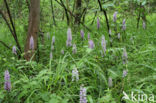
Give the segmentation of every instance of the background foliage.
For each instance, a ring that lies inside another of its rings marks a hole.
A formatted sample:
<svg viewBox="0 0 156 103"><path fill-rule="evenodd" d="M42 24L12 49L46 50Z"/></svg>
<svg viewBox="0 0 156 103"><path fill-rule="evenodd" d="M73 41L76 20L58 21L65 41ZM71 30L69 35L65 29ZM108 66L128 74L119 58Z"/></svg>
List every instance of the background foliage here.
<svg viewBox="0 0 156 103"><path fill-rule="evenodd" d="M26 61L23 59L18 60L18 58L9 50L0 44L0 103L72 103L79 103L79 97L80 85L83 84L87 89L87 99L89 103L120 103L123 95L122 90L129 94L133 91L137 93L156 94L156 62L156 28L155 30L156 22L156 8L155 10L156 0L106 0L102 3L102 7L107 10L110 26L112 30L113 43L113 47L110 47L109 40L105 19L102 12L100 12L98 2L94 0L89 0L88 8L84 23L91 31L86 30L81 24L77 31L72 27L73 41L71 42L76 44L78 49L77 54L72 54L72 48L66 48L66 33L68 26L66 22L64 11L62 7L57 2L53 0L54 10L56 22L56 27L53 24L50 1L46 0L41 0L41 9L40 28L44 35L44 43L41 42L42 37L38 37L39 43L40 57L39 62L33 61ZM29 11L25 0L8 0L9 5L18 36L21 47L24 48L24 45L27 34ZM0 40L2 40L11 48L15 43L4 21L0 14ZM8 93L4 88L4 71L8 69L11 76L12 90ZM113 22L113 13L118 10L117 21L117 28L121 35L126 35L125 41L119 41L116 37L114 29L115 25ZM137 19L140 11L145 12L147 21L145 31L142 27L143 19L140 20L139 28L137 30ZM101 49L101 35L105 35L107 43L107 47L106 56L102 57L100 53ZM49 57L51 44L51 39L47 38L48 31L50 34L50 38L55 35L56 41L52 61ZM78 68L80 80L77 82L72 82L72 70L75 66ZM95 44L95 48L92 50L88 49L87 33L91 33L91 38ZM128 54L128 64L124 65L122 62L122 54L125 47ZM91 24L96 10L97 12L96 17L100 17L100 29L97 31L96 24L96 18L93 24ZM125 34L121 29L122 21L125 17L127 28ZM113 88L108 88L108 77L112 77L113 81ZM80 30L83 29L85 33L85 39L83 42L80 37ZM1 0L0 3L0 8L7 13L3 1ZM128 70L127 76L123 79L122 74L124 69ZM73 9L74 0L69 0L70 9ZM82 8L85 8L87 4L87 0L82 0ZM138 7L140 4L145 7L145 11ZM61 54L61 49L65 49L65 55ZM131 101L125 101L121 103L134 103Z"/></svg>

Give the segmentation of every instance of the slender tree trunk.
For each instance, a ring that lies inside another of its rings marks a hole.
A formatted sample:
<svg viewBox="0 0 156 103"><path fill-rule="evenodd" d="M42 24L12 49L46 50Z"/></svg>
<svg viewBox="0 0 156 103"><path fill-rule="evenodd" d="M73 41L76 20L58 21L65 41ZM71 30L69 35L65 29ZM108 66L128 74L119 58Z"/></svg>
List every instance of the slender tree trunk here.
<svg viewBox="0 0 156 103"><path fill-rule="evenodd" d="M37 45L38 35L39 30L40 16L40 0L31 0L30 5L29 21L28 31L26 40L25 49L25 59L29 61L34 54L36 49L37 49ZM34 50L32 50L30 51L30 46L29 48L30 42L30 37L32 36L34 40ZM33 59L34 61L34 56ZM29 50L30 52L28 52Z"/></svg>
<svg viewBox="0 0 156 103"><path fill-rule="evenodd" d="M56 26L55 16L54 11L53 0L49 0L51 1L51 5L52 15L54 25Z"/></svg>
<svg viewBox="0 0 156 103"><path fill-rule="evenodd" d="M137 30L139 28L140 16L140 11L137 19Z"/></svg>
<svg viewBox="0 0 156 103"><path fill-rule="evenodd" d="M76 5L75 9L76 7L75 11L76 9L75 18L75 22L74 23L79 25L81 21L81 5L82 1L80 0L76 0Z"/></svg>
<svg viewBox="0 0 156 103"><path fill-rule="evenodd" d="M68 13L68 10L64 4L62 0L59 1L62 3L60 3L56 0L64 9L66 15L67 23L68 27L70 25L70 21Z"/></svg>
<svg viewBox="0 0 156 103"><path fill-rule="evenodd" d="M22 51L17 37L15 26L13 22L12 18L8 4L6 0L4 0L4 2L6 6L8 15L9 15L10 22L12 27L13 35L16 42L18 48L21 53ZM20 54L19 57L20 59ZM7 20L6 19L6 21L7 21Z"/></svg>
<svg viewBox="0 0 156 103"><path fill-rule="evenodd" d="M99 0L98 1L100 8L100 9L103 13L105 17L107 25L108 33L110 28L108 19L106 9L105 11L102 7L101 1ZM110 36L110 35L109 34L109 36Z"/></svg>
<svg viewBox="0 0 156 103"><path fill-rule="evenodd" d="M142 13L142 19L144 22L148 22L147 21L146 17L145 12L143 12ZM142 5L143 11L147 11L146 10L144 6L143 7Z"/></svg>
<svg viewBox="0 0 156 103"><path fill-rule="evenodd" d="M106 10L102 8L102 5L100 0L98 0L99 5L100 9L103 13L104 14L107 26L108 33L110 30L109 21L108 19ZM110 39L111 41L111 34L109 33L109 41ZM110 46L112 47L112 42L110 41Z"/></svg>
<svg viewBox="0 0 156 103"><path fill-rule="evenodd" d="M70 10L69 3L69 0L66 0L66 8L69 12ZM67 12L69 16L69 24L70 26L72 22L71 19L70 13L68 12Z"/></svg>
<svg viewBox="0 0 156 103"><path fill-rule="evenodd" d="M137 28L138 30L139 26L141 15L141 4L140 2L140 7L139 14L137 20Z"/></svg>

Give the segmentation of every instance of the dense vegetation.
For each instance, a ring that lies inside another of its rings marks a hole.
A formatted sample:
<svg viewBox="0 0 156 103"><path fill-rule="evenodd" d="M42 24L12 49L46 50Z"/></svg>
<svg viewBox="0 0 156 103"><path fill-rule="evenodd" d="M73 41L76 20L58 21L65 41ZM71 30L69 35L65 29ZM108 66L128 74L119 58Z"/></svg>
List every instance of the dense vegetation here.
<svg viewBox="0 0 156 103"><path fill-rule="evenodd" d="M0 103L153 103L156 99L151 96L156 95L156 27L156 1L154 0L72 0L33 0L39 3L40 8L39 17L39 23L35 18L38 16L32 16L35 3L28 0L17 0L13 1L9 0L1 0L0 3L0 81ZM139 99L139 95L146 94L147 98ZM131 98L131 93L136 94L136 99ZM126 93L130 98L121 98L126 95L123 93ZM36 37L33 29L37 30ZM31 25L30 20L36 23ZM9 28L10 25L11 31Z"/></svg>

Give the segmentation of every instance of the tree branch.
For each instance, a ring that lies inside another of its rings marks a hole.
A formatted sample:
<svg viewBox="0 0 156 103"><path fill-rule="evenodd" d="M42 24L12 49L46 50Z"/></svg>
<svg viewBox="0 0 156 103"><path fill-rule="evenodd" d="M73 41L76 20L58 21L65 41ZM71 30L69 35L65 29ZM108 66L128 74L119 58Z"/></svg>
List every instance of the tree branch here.
<svg viewBox="0 0 156 103"><path fill-rule="evenodd" d="M106 10L105 11L102 7L101 1L99 0L98 1L100 9L103 13L105 17L107 25L108 33L110 28L109 26L109 23ZM109 36L110 36L110 35L109 34Z"/></svg>
<svg viewBox="0 0 156 103"><path fill-rule="evenodd" d="M2 17L6 23L10 31L14 38L15 38L14 33L10 25L3 12L2 11L1 9L0 11L0 15L1 13Z"/></svg>
<svg viewBox="0 0 156 103"><path fill-rule="evenodd" d="M97 10L94 15L94 17L91 23L92 26L94 22L97 14Z"/></svg>
<svg viewBox="0 0 156 103"><path fill-rule="evenodd" d="M139 24L141 16L141 10L139 10L139 14L137 20L137 30L139 28ZM141 9L141 4L140 2L139 8Z"/></svg>
<svg viewBox="0 0 156 103"><path fill-rule="evenodd" d="M14 34L14 38L16 42L18 48L20 52L22 52L21 48L19 44L17 36L16 31L12 18L9 7L6 0L4 0L4 2L6 6L9 17L13 30Z"/></svg>
<svg viewBox="0 0 156 103"><path fill-rule="evenodd" d="M69 15L68 14L68 10L64 4L62 0L60 0L63 8L64 8L66 15L67 19L67 23L69 26L70 22Z"/></svg>
<svg viewBox="0 0 156 103"><path fill-rule="evenodd" d="M63 9L67 9L65 10L71 14L71 17L72 15L75 19L75 15L69 10L65 7L66 6L62 4L56 0L55 1L63 7L65 8ZM80 21L80 24L86 28L87 30L91 32L91 28L90 30L84 23ZM61 0L61 1L62 1L63 0Z"/></svg>
<svg viewBox="0 0 156 103"><path fill-rule="evenodd" d="M6 47L7 49L11 50L11 49L8 45L7 47L7 43L6 45L3 41L0 40L0 43Z"/></svg>

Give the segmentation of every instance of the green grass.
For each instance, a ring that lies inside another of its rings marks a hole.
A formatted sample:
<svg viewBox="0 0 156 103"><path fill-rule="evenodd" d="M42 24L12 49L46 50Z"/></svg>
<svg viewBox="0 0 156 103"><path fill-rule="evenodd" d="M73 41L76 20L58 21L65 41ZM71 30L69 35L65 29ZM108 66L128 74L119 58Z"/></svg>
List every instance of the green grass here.
<svg viewBox="0 0 156 103"><path fill-rule="evenodd" d="M152 94L156 95L156 85L155 87L156 79L156 39L156 20L156 15L154 14L147 17L148 22L146 31L142 27L142 23L140 23L140 28L136 30L136 19L131 17L126 20L127 27L126 34L123 33L118 29L121 35L126 35L125 43L116 39L113 40L113 47L109 47L109 40L106 26L103 19L101 14L101 26L100 30L97 30L95 22L94 25L90 25L90 16L87 17L86 24L92 31L91 33L91 38L95 43L95 49L91 51L88 48L88 42L87 37L88 31L84 28L85 34L85 39L83 42L80 38L80 32L73 32L73 43L76 43L78 51L74 56L72 53L72 48L66 48L66 33L67 29L66 22L58 22L57 27L49 28L49 26L45 26L44 30L51 33L51 38L54 34L56 37L55 51L53 53L54 58L50 61L49 57L50 51L51 40L48 40L45 34L45 40L44 44L39 44L40 50L40 59L39 63L32 61L27 62L24 60L19 60L13 55L11 51L6 49L3 45L0 44L0 66L1 64L0 73L0 103L7 103L9 98L10 103L17 103L21 102L30 103L79 103L79 95L80 85L83 84L87 89L87 98L89 103L119 103L123 95L122 91L125 91L129 96L132 90L136 93L141 93ZM0 40L3 40L6 44L10 45L16 45L8 29L3 22L0 27ZM24 46L24 41L26 36L26 32L23 25L20 25L22 21L17 21L16 26L19 40L23 49ZM7 68L10 72L11 78L12 88L11 92L7 93L4 89L4 72ZM106 36L107 44L107 50L106 55L103 59L100 54L101 48L101 38L102 34ZM79 76L80 80L77 82L72 82L72 69L76 66L79 72ZM128 64L123 65L122 60L122 53L125 46L128 54ZM113 81L113 87L111 88L108 87L108 77L112 77ZM124 79L122 76L122 72L124 69L128 69L128 74ZM62 55L61 52L62 47L65 51L66 54ZM118 24L122 22L121 18L118 19ZM114 34L113 27L111 24L112 34ZM132 103L132 101L128 101L125 103ZM115 38L115 35L112 36Z"/></svg>

